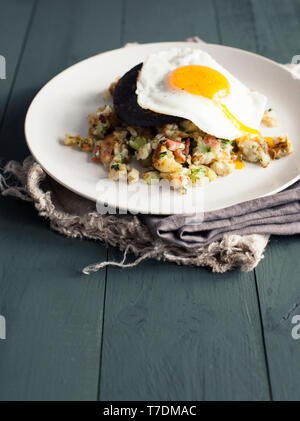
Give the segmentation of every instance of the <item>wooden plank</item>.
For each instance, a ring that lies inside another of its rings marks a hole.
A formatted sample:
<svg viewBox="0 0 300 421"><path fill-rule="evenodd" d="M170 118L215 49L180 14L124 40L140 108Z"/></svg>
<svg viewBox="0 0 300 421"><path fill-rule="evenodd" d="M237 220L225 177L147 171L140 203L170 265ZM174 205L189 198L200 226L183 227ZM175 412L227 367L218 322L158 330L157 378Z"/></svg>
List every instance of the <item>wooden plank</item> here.
<svg viewBox="0 0 300 421"><path fill-rule="evenodd" d="M108 273L100 393L100 400L265 400L269 399L269 390L254 277L253 273L243 273L236 271L221 275L216 275L205 269L199 268L180 267L171 264L149 261L134 269L124 271L109 269ZM227 37L228 29L217 26L216 14L221 6L217 4L214 10L213 2L199 1L183 2L179 0L148 4L137 1L129 1L125 12L124 41L150 41L181 40L190 35L198 35L209 41L218 42L218 32ZM109 257L119 260L121 254L110 250ZM243 16L244 21L248 28L247 16ZM143 15L147 17L142 20L135 17Z"/></svg>
<svg viewBox="0 0 300 421"><path fill-rule="evenodd" d="M79 272L82 267L105 256L104 250L95 243L68 239L51 231L45 221L38 217L32 205L11 199L1 199L0 235L1 251L0 264L1 268L0 287L0 314L6 318L7 340L0 340L0 400L95 400L97 395L99 360L99 352L101 340L102 312L105 278L105 273L87 277Z"/></svg>
<svg viewBox="0 0 300 421"><path fill-rule="evenodd" d="M261 400L268 399L268 388L263 351L261 341L260 324L253 278L253 274L243 274L237 271L222 275L213 274L204 269L178 267L174 265L149 261L135 269L125 271L109 270L107 289L100 395L100 400Z"/></svg>
<svg viewBox="0 0 300 421"><path fill-rule="evenodd" d="M300 362L299 341L292 339L291 332L293 326L291 322L294 315L300 314L299 260L300 249L299 236L272 238L265 255L265 259L256 270L267 354L273 395L275 400L300 400L300 383L299 366ZM258 37L258 51L271 58L284 62L289 62L294 54L299 54L300 16L300 1L293 1L285 2L274 0L262 2L252 1Z"/></svg>
<svg viewBox="0 0 300 421"><path fill-rule="evenodd" d="M225 2L222 0L214 0L215 7L220 36L220 40L222 44L255 52L257 47L256 33L254 24L251 0L230 0Z"/></svg>
<svg viewBox="0 0 300 421"><path fill-rule="evenodd" d="M51 231L46 221L40 219L32 205L6 198L2 200L0 210L0 265L1 269L0 286L0 313L7 318L7 339L0 342L0 400L95 400L97 396L102 328L102 319L105 283L105 271L86 277L80 273L80 269L89 263L107 258L106 248L94 242L67 239ZM121 1L117 0L104 5L96 0L82 1L48 1L42 0L38 4L25 48L1 133L2 145L1 154L8 158L21 159L28 153L23 136L23 122L26 109L35 92L49 79L65 67L85 57L120 45L121 11Z"/></svg>
<svg viewBox="0 0 300 421"><path fill-rule="evenodd" d="M123 33L125 42L144 42L184 41L187 37L198 36L207 42L213 43L218 42L218 36L216 23L214 13L213 2L207 2L196 0L188 0L184 1L170 0L147 2L145 1L131 0L126 3Z"/></svg>
<svg viewBox="0 0 300 421"><path fill-rule="evenodd" d="M299 242L300 236L292 236L294 237L272 238L268 248L265 254L265 259L256 271L263 322L265 339L272 389L274 400L300 400L300 385L299 366L300 362L299 341L293 339L291 334L293 326L292 321L293 316L300 314L299 262L298 264L300 249Z"/></svg>
<svg viewBox="0 0 300 421"><path fill-rule="evenodd" d="M2 157L6 159L23 159L29 152L24 140L23 124L16 125L16 117L23 122L29 105L37 91L50 79L62 70L80 60L105 50L120 47L121 0L115 0L105 7L96 0L85 2L78 0L72 2L69 0L62 2L57 1L48 6L48 0L39 0L34 22L34 31L30 32L28 42L24 52L25 58L22 62L16 82L16 87L13 100L9 102L7 117L3 124L2 133L9 133L14 135L14 142L10 141L5 135L0 136L6 142Z"/></svg>
<svg viewBox="0 0 300 421"><path fill-rule="evenodd" d="M300 5L299 0L282 1L278 0L252 0L254 21L256 29L259 53L282 63L290 63L293 56L299 54L299 27Z"/></svg>
<svg viewBox="0 0 300 421"><path fill-rule="evenodd" d="M5 58L6 75L6 79L0 80L0 126L13 82L18 64L18 60L22 52L24 38L26 37L28 27L33 12L34 0L29 0L21 2L17 0L0 0L0 8L1 12L0 17L0 55Z"/></svg>

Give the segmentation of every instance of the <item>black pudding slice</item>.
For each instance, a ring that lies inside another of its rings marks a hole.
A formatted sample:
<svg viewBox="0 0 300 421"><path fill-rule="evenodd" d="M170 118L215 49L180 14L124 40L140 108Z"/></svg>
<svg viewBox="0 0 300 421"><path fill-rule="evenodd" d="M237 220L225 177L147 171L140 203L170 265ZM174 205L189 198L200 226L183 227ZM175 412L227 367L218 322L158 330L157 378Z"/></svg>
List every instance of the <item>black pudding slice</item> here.
<svg viewBox="0 0 300 421"><path fill-rule="evenodd" d="M130 125L143 127L152 126L158 126L170 123L176 123L183 119L181 118L172 116L153 112L153 111L144 109L139 106L137 102L136 87L136 83L138 75L143 63L140 63L125 74L118 82L115 88L113 101L116 112L120 119Z"/></svg>

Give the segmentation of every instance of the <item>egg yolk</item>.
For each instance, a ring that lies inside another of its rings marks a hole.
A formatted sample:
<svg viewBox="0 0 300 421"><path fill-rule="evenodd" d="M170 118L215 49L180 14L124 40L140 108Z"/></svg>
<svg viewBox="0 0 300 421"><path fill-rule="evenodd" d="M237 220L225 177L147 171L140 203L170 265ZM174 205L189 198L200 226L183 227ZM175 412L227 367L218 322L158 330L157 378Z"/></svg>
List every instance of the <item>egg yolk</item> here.
<svg viewBox="0 0 300 421"><path fill-rule="evenodd" d="M221 109L226 116L239 131L254 134L261 134L258 130L248 127L236 119L226 106L221 102L230 92L230 85L226 77L216 70L205 66L195 65L188 65L177 68L168 75L168 85L173 89L180 89L195 95L203 96L213 101L216 106Z"/></svg>
<svg viewBox="0 0 300 421"><path fill-rule="evenodd" d="M235 169L241 170L242 169L245 167L245 163L239 159L237 159L234 161L235 167Z"/></svg>

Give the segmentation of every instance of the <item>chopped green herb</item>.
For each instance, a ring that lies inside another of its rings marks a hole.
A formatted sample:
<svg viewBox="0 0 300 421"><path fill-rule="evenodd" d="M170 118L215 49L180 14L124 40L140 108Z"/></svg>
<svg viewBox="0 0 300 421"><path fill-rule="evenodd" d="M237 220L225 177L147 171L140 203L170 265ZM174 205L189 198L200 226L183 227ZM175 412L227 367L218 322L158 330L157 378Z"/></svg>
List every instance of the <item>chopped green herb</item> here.
<svg viewBox="0 0 300 421"><path fill-rule="evenodd" d="M157 171L148 171L143 174L144 181L149 185L156 184L159 182L160 176L159 172Z"/></svg>
<svg viewBox="0 0 300 421"><path fill-rule="evenodd" d="M78 144L83 151L92 152L94 144L94 140L90 138L82 138Z"/></svg>
<svg viewBox="0 0 300 421"><path fill-rule="evenodd" d="M212 152L212 148L209 146L205 148L205 152L208 153Z"/></svg>
<svg viewBox="0 0 300 421"><path fill-rule="evenodd" d="M200 172L206 173L205 169L201 167L202 168L192 169L191 171L191 175L194 176L198 174Z"/></svg>
<svg viewBox="0 0 300 421"><path fill-rule="evenodd" d="M160 153L159 157L162 158L166 156L167 156L167 151Z"/></svg>
<svg viewBox="0 0 300 421"><path fill-rule="evenodd" d="M271 112L272 110L272 108L270 108L269 107L268 112Z"/></svg>
<svg viewBox="0 0 300 421"><path fill-rule="evenodd" d="M93 131L94 136L96 136L98 138L103 139L108 129L108 127L104 126L103 125L100 121Z"/></svg>
<svg viewBox="0 0 300 421"><path fill-rule="evenodd" d="M130 140L129 143L130 145L133 149L138 150L139 148L147 143L147 139L144 137L137 137L135 138Z"/></svg>
<svg viewBox="0 0 300 421"><path fill-rule="evenodd" d="M119 169L119 164L115 164L111 165L111 168L115 170L116 171L120 170Z"/></svg>
<svg viewBox="0 0 300 421"><path fill-rule="evenodd" d="M230 146L233 142L233 140L225 139L221 139L222 143L226 144L230 144Z"/></svg>

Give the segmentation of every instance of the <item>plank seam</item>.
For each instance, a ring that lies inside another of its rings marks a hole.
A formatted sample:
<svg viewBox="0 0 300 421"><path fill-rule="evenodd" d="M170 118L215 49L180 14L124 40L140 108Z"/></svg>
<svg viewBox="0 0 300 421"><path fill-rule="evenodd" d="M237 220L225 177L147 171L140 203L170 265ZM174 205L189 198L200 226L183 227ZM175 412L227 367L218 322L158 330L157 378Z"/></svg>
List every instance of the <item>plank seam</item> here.
<svg viewBox="0 0 300 421"><path fill-rule="evenodd" d="M259 41L258 35L256 29L255 15L253 7L253 0L250 1L251 11L251 15L253 26L254 31L255 45L256 53L258 53L260 52Z"/></svg>
<svg viewBox="0 0 300 421"><path fill-rule="evenodd" d="M15 85L17 77L23 57L25 49L34 17L38 1L39 0L35 0L33 4L24 37L21 47L20 53L15 70L12 81L8 96L5 104L3 114L0 123L0 133L6 117L6 116L8 108L12 95Z"/></svg>
<svg viewBox="0 0 300 421"><path fill-rule="evenodd" d="M270 370L267 351L266 342L264 331L263 321L262 314L261 305L258 287L256 270L254 270L255 287L256 291L258 306L260 323L262 340L263 346L263 350L265 359L267 378L270 397L270 400L273 401L273 394L271 380Z"/></svg>
<svg viewBox="0 0 300 421"><path fill-rule="evenodd" d="M270 397L270 400L273 401L273 394L271 382L270 370L267 352L266 342L262 315L261 305L258 286L257 279L257 274L255 268L254 270L254 274L255 286L257 298L259 314L261 333L263 346L263 350L265 359L267 378ZM252 0L250 1L251 11L251 16L253 25L255 41L255 48L257 54L259 51L259 42L257 32L256 30L255 17L253 6L253 2Z"/></svg>
<svg viewBox="0 0 300 421"><path fill-rule="evenodd" d="M213 6L215 18L217 30L217 34L219 42L222 44L223 44L221 32L221 27L219 17L217 10L216 0L213 0Z"/></svg>
<svg viewBox="0 0 300 421"><path fill-rule="evenodd" d="M103 362L103 344L104 340L105 320L106 301L107 295L108 272L109 268L107 266L106 268L105 278L104 291L103 307L102 314L102 324L101 341L100 348L99 371L98 385L97 394L97 400L100 401L101 389L101 378ZM127 4L126 5L126 0L122 1L121 25L120 41L120 45L123 46L124 42L125 26L125 16ZM109 260L109 248L107 248L107 252L106 259Z"/></svg>
<svg viewBox="0 0 300 421"><path fill-rule="evenodd" d="M124 44L125 26L125 14L127 6L127 4L126 0L123 0L122 3L122 9L121 26L120 41L122 47Z"/></svg>
<svg viewBox="0 0 300 421"><path fill-rule="evenodd" d="M107 294L107 283L108 273L108 269L106 266L105 273L104 290L103 299L102 320L101 340L100 347L99 368L98 384L97 389L97 398L98 402L100 400L101 384L101 376L103 360L103 345L104 339L105 319L106 300ZM107 247L106 260L108 260L109 254L109 250Z"/></svg>

